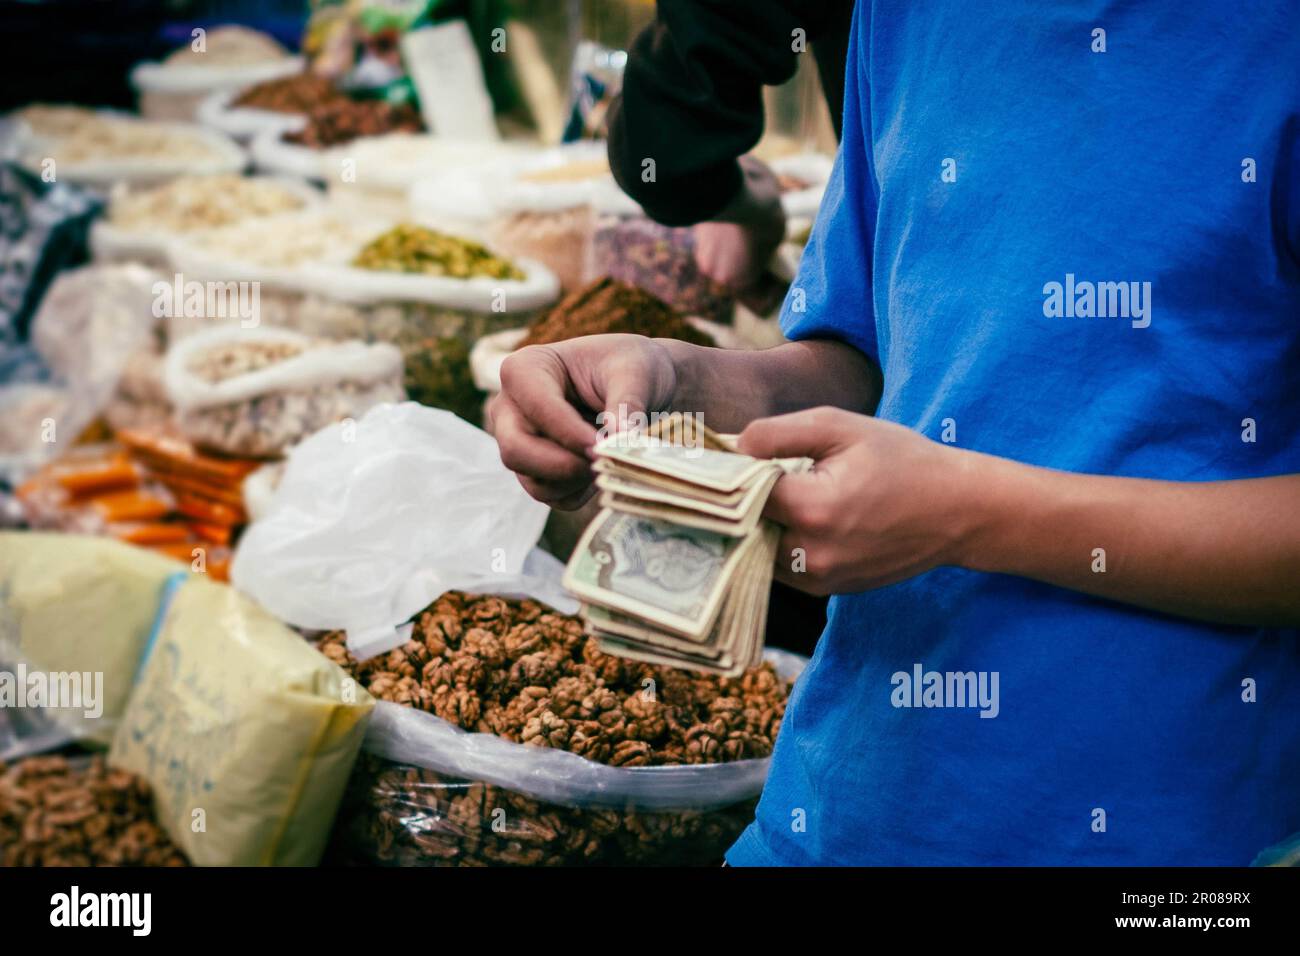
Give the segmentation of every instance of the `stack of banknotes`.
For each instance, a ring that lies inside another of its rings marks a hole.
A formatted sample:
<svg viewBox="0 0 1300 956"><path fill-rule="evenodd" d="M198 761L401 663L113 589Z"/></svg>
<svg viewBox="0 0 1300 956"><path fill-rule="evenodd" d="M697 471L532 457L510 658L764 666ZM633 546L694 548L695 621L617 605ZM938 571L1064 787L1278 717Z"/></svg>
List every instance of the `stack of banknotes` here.
<svg viewBox="0 0 1300 956"><path fill-rule="evenodd" d="M582 601L580 615L604 652L646 662L735 676L761 660L772 574L780 529L761 515L768 496L782 473L808 470L811 459L762 460L736 452L734 436L718 435L694 417L678 414L661 418L645 429L617 433L597 442L594 468L602 509L583 534L566 568L563 585Z"/></svg>

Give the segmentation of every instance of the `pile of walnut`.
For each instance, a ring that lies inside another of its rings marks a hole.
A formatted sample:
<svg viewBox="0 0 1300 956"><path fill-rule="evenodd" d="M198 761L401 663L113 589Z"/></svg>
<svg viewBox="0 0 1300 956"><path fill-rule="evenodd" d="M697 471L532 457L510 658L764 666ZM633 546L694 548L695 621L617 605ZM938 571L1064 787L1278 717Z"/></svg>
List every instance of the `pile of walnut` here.
<svg viewBox="0 0 1300 956"><path fill-rule="evenodd" d="M578 619L552 611L537 602L448 592L417 618L412 640L387 654L359 663L347 652L342 632L326 634L319 646L325 655L355 676L377 698L426 710L467 730L491 733L523 744L564 750L613 766L713 763L769 756L783 716L788 686L767 663L733 680L630 661L601 653Z"/></svg>
<svg viewBox="0 0 1300 956"><path fill-rule="evenodd" d="M381 699L420 708L468 730L495 734L526 745L566 750L605 764L625 767L722 762L769 755L784 712L788 685L766 664L732 681L605 656L583 632L581 620L554 612L539 603L448 592L416 619L412 641L388 654L359 663L347 653L342 633L326 634L320 649ZM331 849L338 862L425 865L715 864L752 818L754 800L716 809L645 812L629 808L569 807L545 803L503 788L365 757L353 777Z"/></svg>
<svg viewBox="0 0 1300 956"><path fill-rule="evenodd" d="M754 816L754 799L711 810L645 812L601 807L578 808L549 804L497 786L455 779L427 770L363 755L351 780L331 847L331 863L360 865L437 866L716 865Z"/></svg>
<svg viewBox="0 0 1300 956"><path fill-rule="evenodd" d="M151 792L145 781L130 773L108 768L102 757L91 757L84 768L58 756L27 758L7 767L0 763L0 866L184 866L188 864L154 820Z"/></svg>

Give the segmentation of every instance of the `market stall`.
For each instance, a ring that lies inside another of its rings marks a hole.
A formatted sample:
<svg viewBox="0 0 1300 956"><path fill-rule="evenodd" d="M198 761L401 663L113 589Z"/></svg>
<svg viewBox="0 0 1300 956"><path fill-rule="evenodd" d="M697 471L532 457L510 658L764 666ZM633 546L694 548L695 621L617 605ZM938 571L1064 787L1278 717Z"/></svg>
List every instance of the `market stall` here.
<svg viewBox="0 0 1300 956"><path fill-rule="evenodd" d="M692 228L659 226L614 181L600 135L640 11L611 2L610 35L590 35L557 58L548 17L443 16L438 5L310 4L295 41L236 24L173 24L171 53L141 60L129 74L135 111L84 103L22 103L0 123L0 205L7 211L0 270L0 865L433 865L714 864L752 817L800 658L771 632L766 655L712 670L616 654L561 578L596 508L564 516L527 497L500 460L484 407L501 386L501 364L518 349L603 333L633 333L729 349L761 348L781 339L772 317L830 169L825 142L797 128L763 141L789 197L790 235L757 297L716 282L697 265ZM746 591L765 609L771 569ZM511 55L494 56L498 28Z"/></svg>

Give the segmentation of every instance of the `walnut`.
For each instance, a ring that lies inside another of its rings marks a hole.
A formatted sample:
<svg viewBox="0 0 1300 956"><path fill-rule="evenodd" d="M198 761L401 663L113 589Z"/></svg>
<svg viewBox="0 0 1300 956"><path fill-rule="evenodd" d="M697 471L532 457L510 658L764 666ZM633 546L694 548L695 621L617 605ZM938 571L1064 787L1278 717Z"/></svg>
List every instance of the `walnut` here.
<svg viewBox="0 0 1300 956"><path fill-rule="evenodd" d="M7 767L0 763L0 865L89 866L95 865L164 866L186 865L185 860L154 821L152 796L147 783L131 774L106 768L103 757L95 756L80 767L61 757L29 758Z"/></svg>
<svg viewBox="0 0 1300 956"><path fill-rule="evenodd" d="M481 716L481 706L479 697L468 688L443 686L432 692L433 712L442 719L466 729L475 727Z"/></svg>
<svg viewBox="0 0 1300 956"><path fill-rule="evenodd" d="M539 685L548 686L554 685L563 674L564 668L563 658L551 651L538 651L523 656L514 662L510 671L510 681L519 686Z"/></svg>
<svg viewBox="0 0 1300 956"><path fill-rule="evenodd" d="M474 655L461 650L453 654L449 662L452 682L455 686L470 689L477 689L483 682L488 671L483 661Z"/></svg>
<svg viewBox="0 0 1300 956"><path fill-rule="evenodd" d="M596 689L595 682L579 676L566 676L559 679L551 690L551 709L559 715L567 719L572 719L580 716L582 701Z"/></svg>
<svg viewBox="0 0 1300 956"><path fill-rule="evenodd" d="M479 622L490 625L508 617L510 608L504 599L492 596L488 596L478 599L474 604L470 616L473 621Z"/></svg>
<svg viewBox="0 0 1300 956"><path fill-rule="evenodd" d="M462 653L476 657L486 668L498 668L505 664L507 658L503 641L493 632L484 628L474 627L466 631L462 638L460 649Z"/></svg>
<svg viewBox="0 0 1300 956"><path fill-rule="evenodd" d="M721 756L721 742L716 734L712 733L708 725L700 724L688 731L686 737L686 762L691 764L708 763L716 762Z"/></svg>
<svg viewBox="0 0 1300 956"><path fill-rule="evenodd" d="M589 637L585 641L582 648L582 660L593 668L598 678L611 687L621 685L625 679L625 665L631 665L623 659L605 654L599 650L598 640Z"/></svg>
<svg viewBox="0 0 1300 956"><path fill-rule="evenodd" d="M597 762L607 762L613 748L607 736L601 733L598 725L593 725L590 721L573 728L568 744L568 748L571 752Z"/></svg>
<svg viewBox="0 0 1300 956"><path fill-rule="evenodd" d="M522 656L542 649L544 645L544 634L530 623L519 623L508 629L503 638L503 642L508 658L516 659Z"/></svg>
<svg viewBox="0 0 1300 956"><path fill-rule="evenodd" d="M622 702L622 710L626 717L627 728L626 733L628 738L653 743L665 735L669 731L664 706L641 691L635 691Z"/></svg>
<svg viewBox="0 0 1300 956"><path fill-rule="evenodd" d="M649 764L651 753L650 745L640 740L625 740L615 746L609 760L610 764L614 766L645 766Z"/></svg>
<svg viewBox="0 0 1300 956"><path fill-rule="evenodd" d="M543 710L540 714L529 719L523 729L521 736L521 742L528 745L563 749L569 740L570 734L569 723L549 710Z"/></svg>

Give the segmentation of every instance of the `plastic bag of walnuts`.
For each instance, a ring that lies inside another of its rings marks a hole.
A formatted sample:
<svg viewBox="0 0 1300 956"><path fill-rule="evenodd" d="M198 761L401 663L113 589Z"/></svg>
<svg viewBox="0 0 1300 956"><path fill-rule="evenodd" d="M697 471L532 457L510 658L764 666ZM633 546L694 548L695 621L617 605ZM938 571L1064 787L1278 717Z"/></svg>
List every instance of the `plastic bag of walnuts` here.
<svg viewBox="0 0 1300 956"><path fill-rule="evenodd" d="M62 756L29 757L7 766L0 763L0 866L186 866L186 860L157 822L150 788L142 778L126 771L110 768L101 756L68 760Z"/></svg>
<svg viewBox="0 0 1300 956"><path fill-rule="evenodd" d="M732 681L603 655L575 619L534 601L448 592L416 618L411 641L387 654L359 662L348 654L341 632L324 636L320 648L379 699L336 828L330 856L337 862L425 865L715 864L749 821L763 784L790 683L805 661L785 652L769 651L767 663Z"/></svg>

